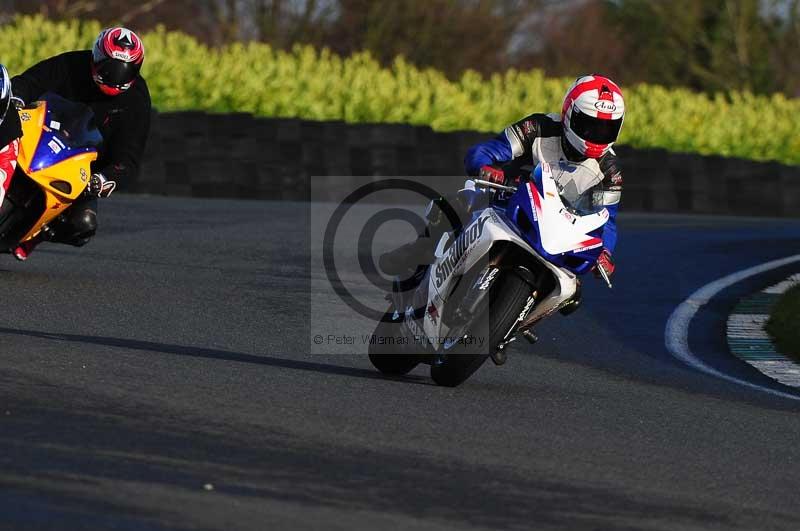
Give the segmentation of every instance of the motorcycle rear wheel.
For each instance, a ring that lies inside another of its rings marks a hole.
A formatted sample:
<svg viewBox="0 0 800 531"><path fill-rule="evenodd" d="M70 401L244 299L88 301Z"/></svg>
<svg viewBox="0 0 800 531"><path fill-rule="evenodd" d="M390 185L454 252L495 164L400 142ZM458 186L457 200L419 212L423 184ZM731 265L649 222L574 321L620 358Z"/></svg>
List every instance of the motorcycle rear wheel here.
<svg viewBox="0 0 800 531"><path fill-rule="evenodd" d="M368 349L369 358L374 367L384 374L392 376L402 376L414 369L421 361L420 356L400 352L396 345L391 344L393 343L387 339L402 337L401 321L394 322L389 317L394 313L394 309L391 305L382 320L378 324L373 334L372 340L369 344Z"/></svg>
<svg viewBox="0 0 800 531"><path fill-rule="evenodd" d="M529 284L515 273L506 271L497 279L491 289L488 306L471 321L475 325L468 335L478 338L488 338L488 342L481 344L458 343L451 348L443 359L436 360L431 366L430 375L437 385L456 388L478 370L499 345L518 318L532 290Z"/></svg>

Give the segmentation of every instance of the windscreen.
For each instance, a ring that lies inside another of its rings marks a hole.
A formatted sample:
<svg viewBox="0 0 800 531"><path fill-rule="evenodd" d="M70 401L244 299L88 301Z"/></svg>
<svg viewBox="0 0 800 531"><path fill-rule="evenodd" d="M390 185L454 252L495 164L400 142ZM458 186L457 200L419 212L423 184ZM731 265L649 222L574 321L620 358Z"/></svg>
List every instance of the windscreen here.
<svg viewBox="0 0 800 531"><path fill-rule="evenodd" d="M551 164L551 170L561 197L565 205L573 214L581 216L597 213L604 208L602 200L603 192L603 175L599 171L595 171L584 165L563 161L556 164Z"/></svg>
<svg viewBox="0 0 800 531"><path fill-rule="evenodd" d="M102 137L95 123L93 111L87 106L83 104L67 100L53 93L46 93L41 99L47 102L47 114L44 125L53 132L67 146L71 148L98 147L102 142Z"/></svg>

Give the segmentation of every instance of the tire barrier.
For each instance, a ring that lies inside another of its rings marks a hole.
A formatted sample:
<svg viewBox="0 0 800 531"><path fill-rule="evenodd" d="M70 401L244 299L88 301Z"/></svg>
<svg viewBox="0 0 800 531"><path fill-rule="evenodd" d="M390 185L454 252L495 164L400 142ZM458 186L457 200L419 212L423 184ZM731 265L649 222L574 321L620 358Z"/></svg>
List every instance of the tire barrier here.
<svg viewBox="0 0 800 531"><path fill-rule="evenodd" d="M314 179L315 193L328 187L333 191L350 185L348 176L454 176L454 184L463 176L462 160L468 146L491 136L473 131L439 133L429 128L398 124L348 124L340 121L316 122L293 119L264 119L243 113L217 114L193 112L153 113L151 131L140 175L132 182L122 183L121 189L129 192L165 195L291 200L309 200L310 179ZM625 175L623 207L626 211L768 216L797 216L800 212L800 167L723 157L671 152L657 149L642 150L620 145L617 149Z"/></svg>

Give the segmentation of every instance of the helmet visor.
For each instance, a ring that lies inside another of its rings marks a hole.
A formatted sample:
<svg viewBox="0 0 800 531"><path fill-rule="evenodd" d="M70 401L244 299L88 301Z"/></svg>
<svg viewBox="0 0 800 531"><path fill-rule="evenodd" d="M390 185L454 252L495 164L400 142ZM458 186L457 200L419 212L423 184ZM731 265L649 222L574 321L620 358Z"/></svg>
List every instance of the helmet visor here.
<svg viewBox="0 0 800 531"><path fill-rule="evenodd" d="M106 59L95 64L95 78L98 83L115 88L121 88L131 83L137 77L139 70L139 65L131 62L126 62L114 59Z"/></svg>
<svg viewBox="0 0 800 531"><path fill-rule="evenodd" d="M577 107L573 107L570 123L570 128L583 140L596 144L610 144L616 141L622 124L622 118L616 119L617 120L596 118L581 112Z"/></svg>

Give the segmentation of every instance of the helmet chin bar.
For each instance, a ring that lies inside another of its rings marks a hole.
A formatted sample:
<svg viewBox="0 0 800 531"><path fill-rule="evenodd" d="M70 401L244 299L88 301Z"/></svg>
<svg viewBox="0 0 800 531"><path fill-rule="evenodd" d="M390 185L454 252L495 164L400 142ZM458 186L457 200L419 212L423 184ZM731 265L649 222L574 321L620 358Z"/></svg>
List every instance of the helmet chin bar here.
<svg viewBox="0 0 800 531"><path fill-rule="evenodd" d="M98 84L99 89L106 95L111 96L115 96L120 94L125 91L121 89L107 86L108 85Z"/></svg>
<svg viewBox="0 0 800 531"><path fill-rule="evenodd" d="M110 96L116 96L121 94L128 90L132 86L133 82L132 82L126 86L120 87L112 87L103 83L96 78L94 78L95 83L103 94Z"/></svg>

